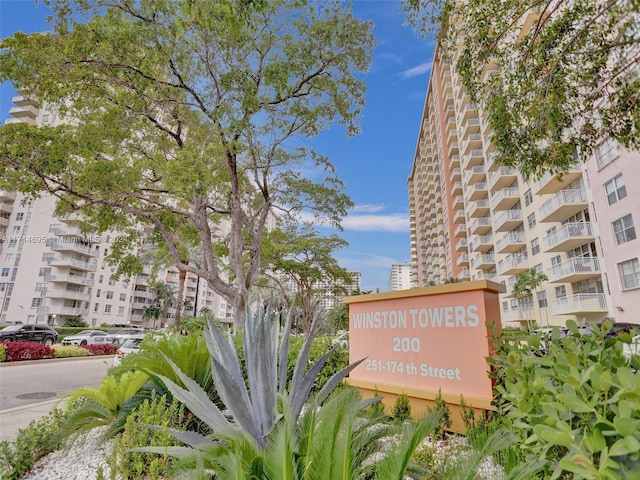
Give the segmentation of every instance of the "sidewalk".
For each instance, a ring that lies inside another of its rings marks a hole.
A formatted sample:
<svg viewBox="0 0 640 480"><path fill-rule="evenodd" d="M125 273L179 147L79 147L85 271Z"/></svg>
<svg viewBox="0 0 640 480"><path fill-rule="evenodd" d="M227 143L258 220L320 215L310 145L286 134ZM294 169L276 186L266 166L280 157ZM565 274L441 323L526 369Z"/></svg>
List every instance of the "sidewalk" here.
<svg viewBox="0 0 640 480"><path fill-rule="evenodd" d="M15 441L19 430L28 427L31 421L39 419L48 414L58 403L62 403L65 401L58 398L34 404L12 408L0 411L0 441Z"/></svg>

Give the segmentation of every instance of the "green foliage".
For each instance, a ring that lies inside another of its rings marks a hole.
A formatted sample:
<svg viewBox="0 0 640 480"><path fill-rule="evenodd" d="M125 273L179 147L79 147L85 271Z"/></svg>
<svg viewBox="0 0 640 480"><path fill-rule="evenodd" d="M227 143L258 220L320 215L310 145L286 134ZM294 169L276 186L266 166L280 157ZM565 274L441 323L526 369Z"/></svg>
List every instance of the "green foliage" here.
<svg viewBox="0 0 640 480"><path fill-rule="evenodd" d="M452 422L450 416L450 410L447 404L442 397L440 388L434 400L434 406L427 410L430 411L434 411L440 413L441 422L436 429L434 433L435 437L443 438L444 439L446 431L451 428Z"/></svg>
<svg viewBox="0 0 640 480"><path fill-rule="evenodd" d="M0 362L4 362L6 359L6 345L2 343L0 343Z"/></svg>
<svg viewBox="0 0 640 480"><path fill-rule="evenodd" d="M286 211L284 222L305 211L337 228L353 204L329 159L310 148L305 140L338 123L351 135L359 132L359 116L365 104L365 84L360 74L368 69L374 44L372 24L354 17L349 4L290 0L259 1L261 8L238 8L248 2L194 2L190 0L81 0L50 1L55 35L15 35L0 42L0 80L10 82L41 102L59 106L58 115L68 123L56 127L9 124L0 128L0 188L15 189L35 197L55 183L59 214L80 210L90 227L97 232L117 231L122 234L110 245L110 259L118 264L118 273L135 274L141 267L131 249L139 239L140 227L148 228L165 244L179 270L196 274L234 303L238 323L242 325L250 289L260 276L262 239L272 211ZM185 263L182 253L185 238L203 248L203 264ZM229 233L222 236L216 227L228 219ZM310 169L318 175L304 175Z"/></svg>
<svg viewBox="0 0 640 480"><path fill-rule="evenodd" d="M89 324L84 320L83 320L81 316L69 316L65 321L64 326L67 327L81 327L85 328L89 326Z"/></svg>
<svg viewBox="0 0 640 480"><path fill-rule="evenodd" d="M65 438L72 434L80 433L99 426L106 425L111 427L105 435L109 436L114 435L120 428L121 422L116 421L127 416L129 412L127 402L142 389L148 378L148 374L139 371L123 373L119 378L108 374L97 389L87 387L81 388L69 394L67 398L70 403L74 403L73 413L59 426L56 436L60 438Z"/></svg>
<svg viewBox="0 0 640 480"><path fill-rule="evenodd" d="M334 331L343 330L349 330L349 308L348 304L340 302L330 309L327 315L327 321Z"/></svg>
<svg viewBox="0 0 640 480"><path fill-rule="evenodd" d="M573 478L598 479L613 479L633 478L640 468L640 377L631 370L640 368L640 357L633 357L630 364L623 354L621 343L630 341L630 335L605 339L604 335L612 328L612 321L604 322L602 328L595 326L593 335L580 335L576 323L569 320L570 335L559 342L556 331L551 342L547 342L545 355L539 356L518 345L506 345L491 362L497 379L496 390L499 401L499 413L509 419L512 429L526 445L527 461L546 460L545 478L558 478L569 475ZM534 349L541 340L532 334L527 339Z"/></svg>
<svg viewBox="0 0 640 480"><path fill-rule="evenodd" d="M374 398L380 398L380 401L373 403L367 410L368 414L373 417L383 418L386 416L384 406L382 399L383 398L378 390L376 385L374 392Z"/></svg>
<svg viewBox="0 0 640 480"><path fill-rule="evenodd" d="M442 24L440 39L441 55L452 62L473 102L479 104L488 116L492 132L491 141L496 147L496 162L514 166L526 176L540 176L547 171L566 171L576 160L576 150L585 161L590 157L599 143L611 137L628 149L640 149L638 92L640 88L640 77L631 66L638 62L637 2L595 2L591 0L561 0L557 2L471 0L463 4L448 0L403 0L409 21L423 33L429 26ZM497 74L486 75L497 67ZM529 29L521 32L523 24Z"/></svg>
<svg viewBox="0 0 640 480"><path fill-rule="evenodd" d="M108 461L111 471L121 478L145 478L151 480L156 480L167 477L173 461L171 456L147 453L131 452L130 449L151 444L160 447L174 446L181 444L166 430L171 429L183 431L185 427L185 416L184 407L175 399L168 401L165 397L152 394L151 398L147 399L127 416L122 433L114 438L113 455ZM157 430L150 430L147 425L156 425L162 428Z"/></svg>
<svg viewBox="0 0 640 480"><path fill-rule="evenodd" d="M411 418L411 408L409 399L407 394L403 393L397 397L392 408L392 416L395 421L401 423Z"/></svg>
<svg viewBox="0 0 640 480"><path fill-rule="evenodd" d="M188 333L203 332L207 322L206 318L203 316L191 317L193 316L186 316L182 318L180 327L181 331L184 331Z"/></svg>
<svg viewBox="0 0 640 480"><path fill-rule="evenodd" d="M55 358L60 358L81 357L90 355L88 349L73 345L64 346L60 345L56 345L52 347L55 353Z"/></svg>
<svg viewBox="0 0 640 480"><path fill-rule="evenodd" d="M24 473L28 471L39 458L59 447L60 443L53 435L61 423L65 421L69 413L69 409L54 408L48 414L37 420L31 421L28 427L19 430L15 442L0 441L0 480L15 480L21 478Z"/></svg>

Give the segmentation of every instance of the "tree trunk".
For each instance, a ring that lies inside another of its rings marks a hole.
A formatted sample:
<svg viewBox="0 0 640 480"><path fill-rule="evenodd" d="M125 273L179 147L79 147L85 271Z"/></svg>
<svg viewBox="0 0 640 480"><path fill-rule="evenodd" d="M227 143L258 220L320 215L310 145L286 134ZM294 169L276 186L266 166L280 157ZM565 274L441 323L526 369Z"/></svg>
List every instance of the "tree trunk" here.
<svg viewBox="0 0 640 480"><path fill-rule="evenodd" d="M176 311L174 321L174 325L177 332L180 332L181 328L180 323L183 303L184 293L184 288L186 280L186 271L180 270L179 273L179 280L177 296L176 301Z"/></svg>

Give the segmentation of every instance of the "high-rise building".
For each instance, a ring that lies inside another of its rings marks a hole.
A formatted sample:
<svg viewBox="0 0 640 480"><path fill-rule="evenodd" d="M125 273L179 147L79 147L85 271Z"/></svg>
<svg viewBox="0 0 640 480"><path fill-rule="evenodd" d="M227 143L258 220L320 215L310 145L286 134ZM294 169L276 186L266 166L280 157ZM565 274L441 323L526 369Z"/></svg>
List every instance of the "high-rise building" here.
<svg viewBox="0 0 640 480"><path fill-rule="evenodd" d="M399 290L403 290L412 288L412 281L411 283L412 275L412 267L410 263L404 263L400 264L392 264L388 287L390 291Z"/></svg>
<svg viewBox="0 0 640 480"><path fill-rule="evenodd" d="M113 236L88 234L81 231L78 216L57 217L55 213L56 197L45 195L35 200L28 200L20 193L0 191L0 322L8 320L29 323L63 324L70 316L79 316L93 326L104 324L133 324L153 326L154 320L144 316L144 308L160 301L150 285L150 267L133 279L117 280L112 277L115 271L105 260L113 240ZM183 310L187 315L200 312L204 306L220 321L232 322L233 309L228 302L209 288L206 281L189 273L184 288L185 306ZM57 125L61 120L53 113L20 95L12 99L15 106L8 111L14 118L7 122L23 122L35 125ZM157 277L177 290L179 284L177 269L161 267ZM167 319L172 319L176 311L174 306L167 311ZM163 324L165 320L156 320L156 326Z"/></svg>
<svg viewBox="0 0 640 480"><path fill-rule="evenodd" d="M548 174L537 180L527 181L515 169L495 163L489 125L480 108L472 103L454 66L458 51L450 64L436 50L432 67L412 170L408 179L413 277L416 286L439 284L451 277L461 280L487 279L505 284L507 293L501 295L502 323L524 324L535 319L539 325L564 324L569 318L593 323L610 316L621 322L640 323L630 310L640 303L640 241L637 237L635 224L640 221L640 152L624 151L613 141L604 138L592 158L578 158L576 164L564 175ZM533 268L549 277L529 296L515 298L512 291L518 275ZM489 63L481 75L490 75L498 66Z"/></svg>

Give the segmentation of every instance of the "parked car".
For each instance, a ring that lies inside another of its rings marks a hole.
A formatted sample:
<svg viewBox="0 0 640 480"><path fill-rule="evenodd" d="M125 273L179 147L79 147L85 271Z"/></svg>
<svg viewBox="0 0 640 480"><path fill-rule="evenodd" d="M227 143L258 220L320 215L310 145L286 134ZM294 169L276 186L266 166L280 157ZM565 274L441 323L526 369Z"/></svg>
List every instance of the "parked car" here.
<svg viewBox="0 0 640 480"><path fill-rule="evenodd" d="M84 330L74 335L66 337L61 341L62 345L88 345L99 344L112 343L113 339L105 332L100 330Z"/></svg>
<svg viewBox="0 0 640 480"><path fill-rule="evenodd" d="M126 339L133 338L144 337L144 332L141 328L133 327L129 327L117 331L110 335L113 344L119 345L124 343Z"/></svg>
<svg viewBox="0 0 640 480"><path fill-rule="evenodd" d="M137 337L133 337L126 340L124 342L118 349L116 352L116 355L113 360L113 366L117 366L121 364L123 357L131 353L135 353L140 350L140 346L145 336L139 336Z"/></svg>
<svg viewBox="0 0 640 480"><path fill-rule="evenodd" d="M16 341L39 342L49 346L55 343L58 338L58 332L49 326L44 324L39 325L33 324L28 324L26 325L12 325L0 330L0 341Z"/></svg>

